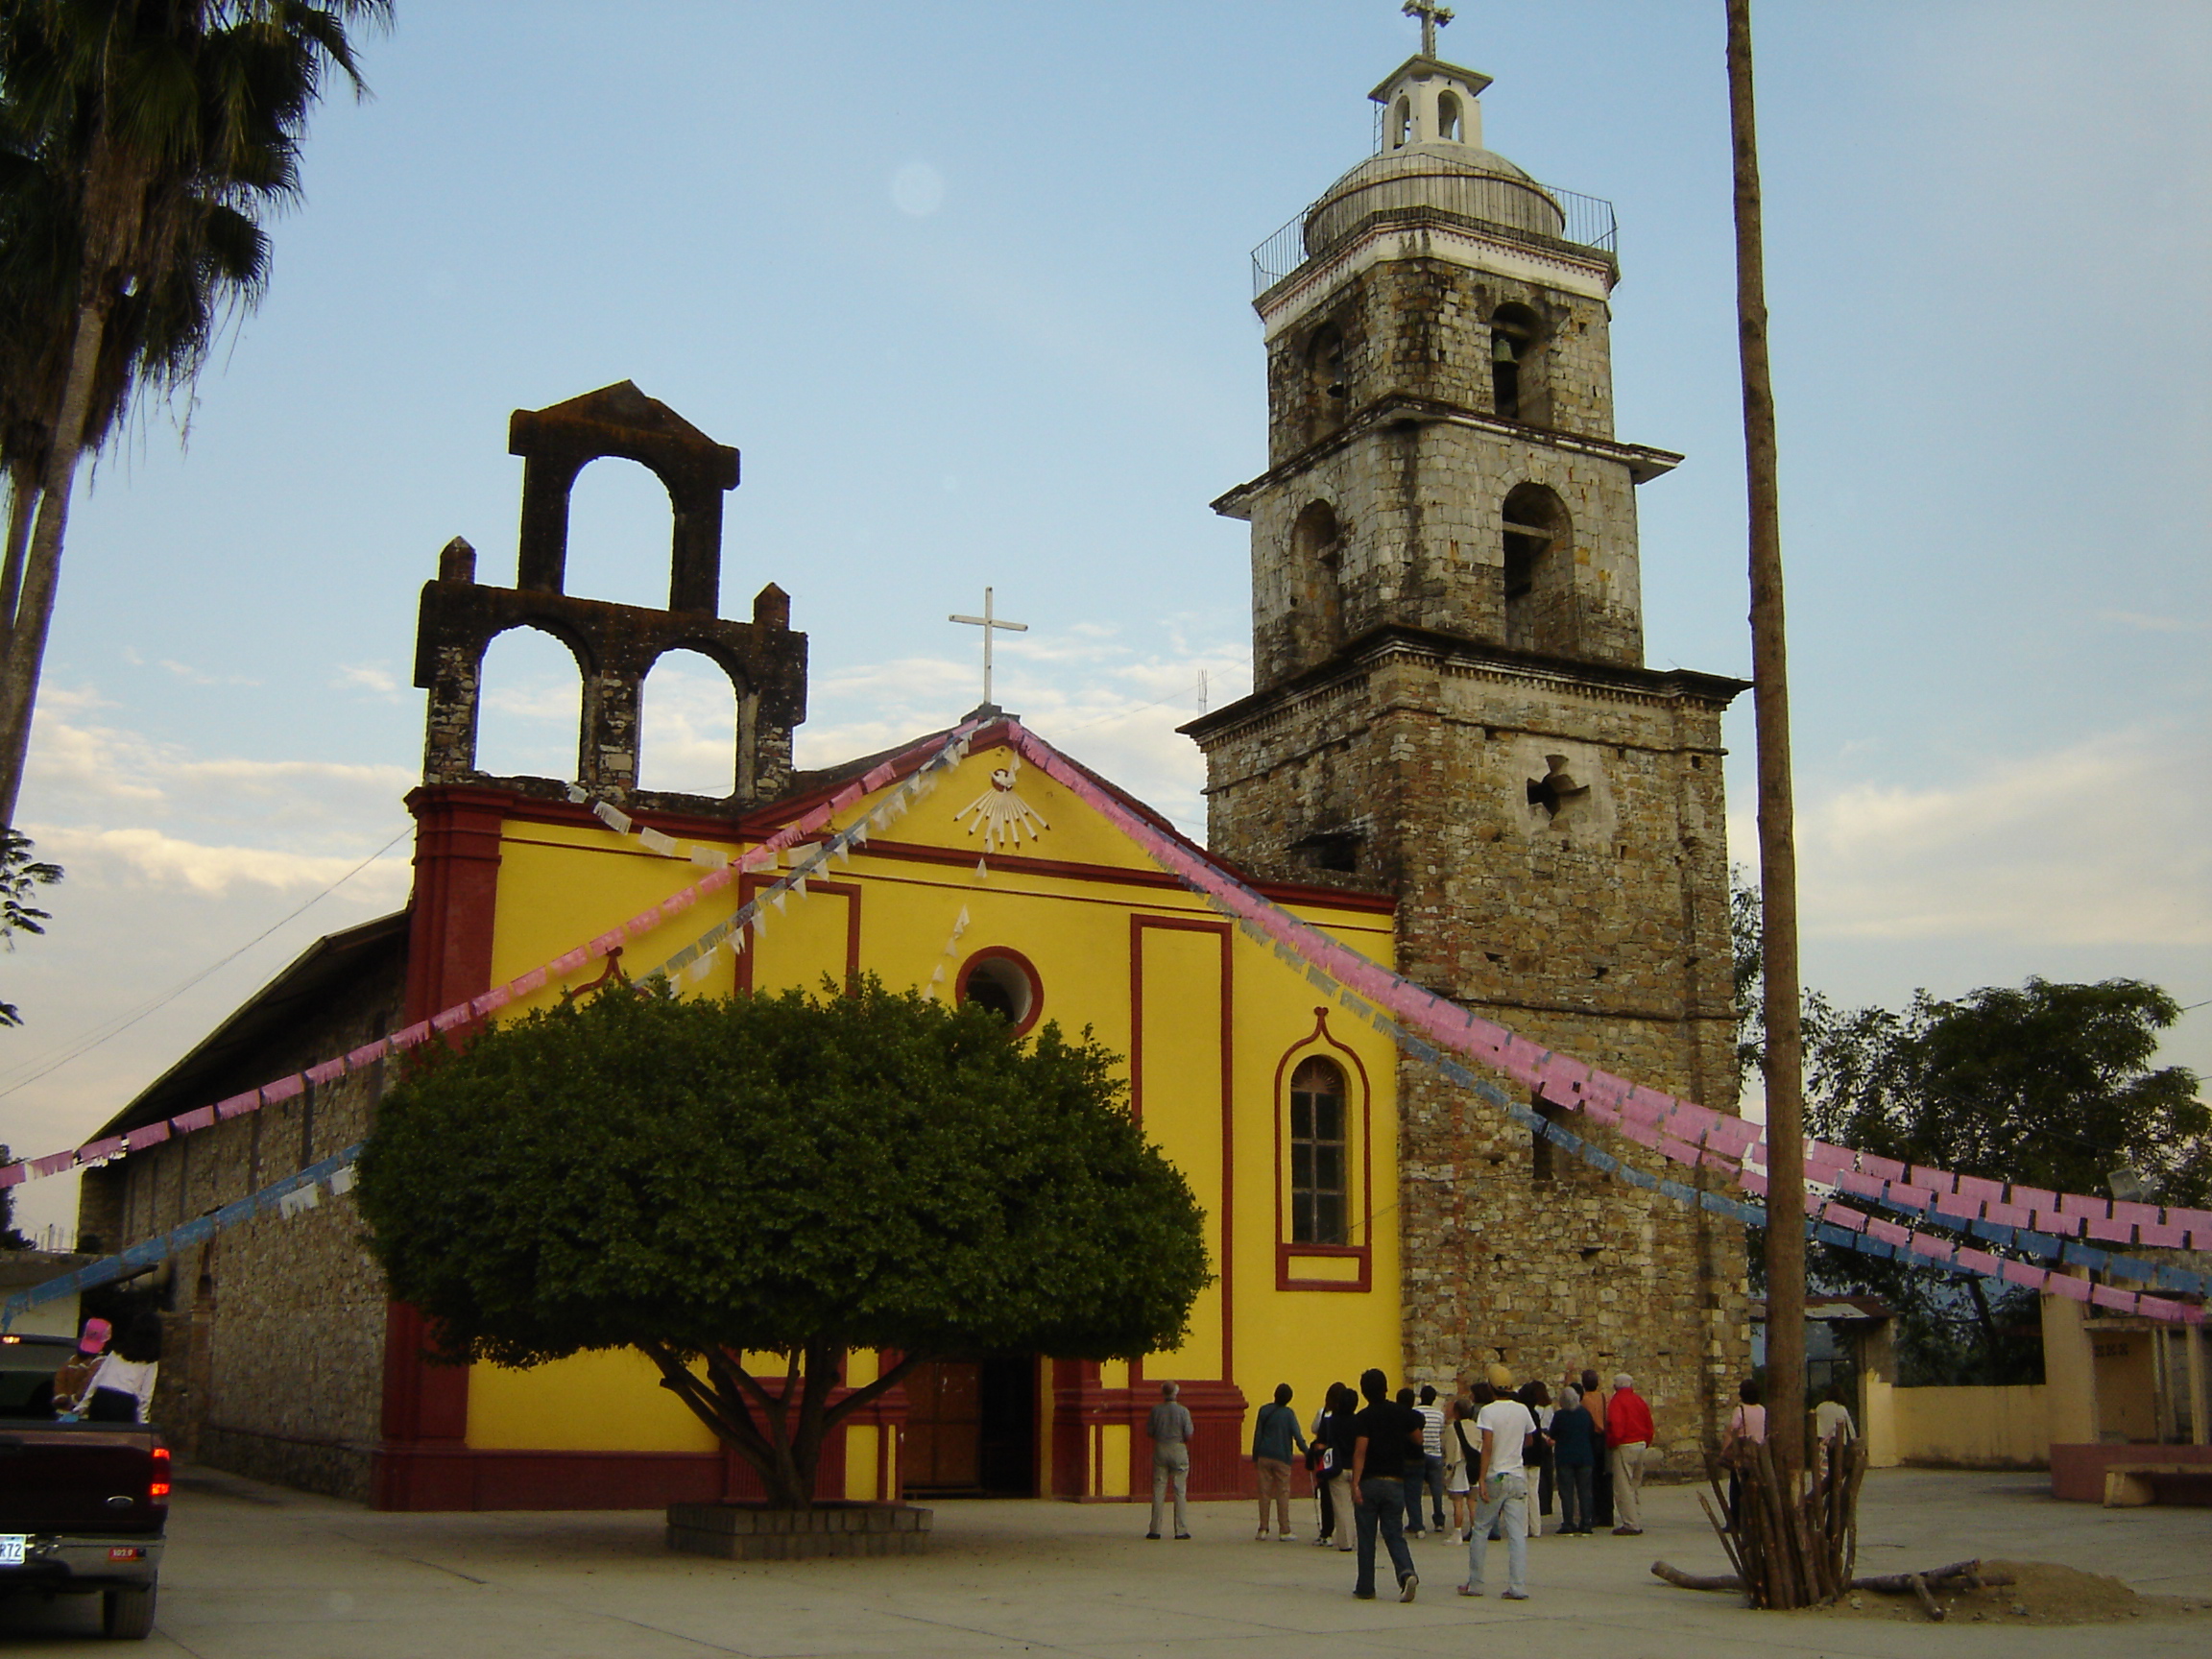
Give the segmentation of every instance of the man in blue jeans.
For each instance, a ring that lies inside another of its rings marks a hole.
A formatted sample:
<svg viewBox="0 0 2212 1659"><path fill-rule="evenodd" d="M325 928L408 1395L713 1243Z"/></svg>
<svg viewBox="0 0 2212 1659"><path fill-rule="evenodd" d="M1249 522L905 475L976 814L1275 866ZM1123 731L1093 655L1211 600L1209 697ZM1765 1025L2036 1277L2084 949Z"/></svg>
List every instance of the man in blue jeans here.
<svg viewBox="0 0 2212 1659"><path fill-rule="evenodd" d="M1358 1540L1358 1576L1354 1595L1361 1599L1375 1599L1375 1559L1378 1529L1395 1571L1402 1603L1413 1601L1419 1582L1403 1531L1406 1468L1422 1456L1420 1441L1424 1424L1418 1411L1390 1400L1386 1376L1380 1369L1369 1369L1360 1377L1360 1390L1369 1405L1355 1417L1352 1482L1356 1500L1355 1521Z"/></svg>
<svg viewBox="0 0 2212 1659"><path fill-rule="evenodd" d="M1476 1422L1479 1434L1479 1463L1472 1485L1477 1501L1475 1523L1469 1537L1469 1576L1459 1588L1461 1596L1483 1596L1486 1550L1492 1526L1502 1520L1508 1554L1508 1579L1503 1599L1527 1600L1527 1482L1524 1455L1527 1441L1538 1431L1532 1413L1509 1393L1502 1395L1487 1382L1476 1383L1472 1391L1478 1409Z"/></svg>

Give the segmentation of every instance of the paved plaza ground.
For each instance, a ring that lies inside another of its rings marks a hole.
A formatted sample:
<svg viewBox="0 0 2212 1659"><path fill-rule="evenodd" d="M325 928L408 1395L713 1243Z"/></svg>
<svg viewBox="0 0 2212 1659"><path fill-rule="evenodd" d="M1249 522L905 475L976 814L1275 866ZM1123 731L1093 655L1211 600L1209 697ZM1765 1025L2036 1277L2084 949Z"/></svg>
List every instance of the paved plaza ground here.
<svg viewBox="0 0 2212 1659"><path fill-rule="evenodd" d="M1531 1545L1532 1600L1502 1603L1503 1551L1493 1549L1491 1598L1458 1599L1465 1551L1431 1539L1415 1545L1423 1585L1414 1604L1353 1599L1350 1558L1298 1545L1255 1544L1249 1505L1196 1504L1192 1542L1146 1542L1142 1507L1011 1502L940 1503L930 1556L742 1566L670 1555L658 1516L637 1512L392 1515L204 1472L182 1471L152 1652L227 1659L498 1659L502 1656L889 1655L1069 1654L1118 1659L1185 1654L1211 1659L1337 1659L1478 1652L1600 1654L1609 1659L1785 1654L1866 1659L2121 1653L2151 1659L2212 1653L2212 1612L2160 1611L2117 1626L2052 1627L1749 1613L1731 1597L1672 1590L1648 1575L1655 1556L1701 1573L1725 1567L1688 1487L1651 1492L1644 1538L1539 1539ZM2212 1609L2212 1508L2109 1510L2051 1501L2042 1476L1887 1470L1868 1477L1863 1503L1862 1572L1929 1567L1969 1555L2063 1562ZM0 1601L0 1657L81 1653L101 1648L94 1603Z"/></svg>

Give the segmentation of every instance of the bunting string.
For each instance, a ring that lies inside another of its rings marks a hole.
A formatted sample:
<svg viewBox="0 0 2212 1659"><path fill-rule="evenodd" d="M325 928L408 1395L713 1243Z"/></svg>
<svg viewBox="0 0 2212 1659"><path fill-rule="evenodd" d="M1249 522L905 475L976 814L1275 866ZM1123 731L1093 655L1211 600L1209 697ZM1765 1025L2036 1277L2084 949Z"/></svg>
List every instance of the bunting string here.
<svg viewBox="0 0 2212 1659"><path fill-rule="evenodd" d="M903 776L905 780L865 817L709 932L717 945L740 920L758 928L761 901L780 901L822 864L831 848L843 853L865 840L870 822L888 822L936 787L937 773L964 758L979 721L970 720L941 739L916 745L879 763L733 860L725 851L693 845L687 850L657 830L653 850L709 867L704 877L623 923L501 985L347 1052L217 1102L49 1155L0 1166L0 1189L99 1165L284 1101L473 1022L576 973L626 942L651 934L732 881L737 872L772 864L788 849L813 837L840 812ZM618 834L642 833L625 812L598 802L593 814ZM661 975L689 966L698 955L697 942L651 972ZM580 804L585 792L571 785L570 796Z"/></svg>
<svg viewBox="0 0 2212 1659"><path fill-rule="evenodd" d="M1003 722L1016 752L1118 827L1171 875L1264 948L1408 1053L1595 1166L1674 1198L1761 1225L1765 1208L1647 1171L1607 1152L1479 1078L1443 1050L1471 1058L1680 1166L1719 1174L1761 1197L1767 1187L1759 1127L1737 1117L1633 1084L1540 1046L1383 968L1267 900L1182 839L1165 832L1017 721ZM2203 1309L2073 1276L2068 1266L2190 1295L2212 1295L2212 1277L2125 1254L2125 1247L2212 1250L2212 1213L2060 1193L1902 1163L1815 1141L1806 1149L1808 1227L1821 1242L2027 1286L2153 1318L2201 1320ZM690 859L709 874L661 902L525 974L374 1043L224 1101L60 1153L0 1167L0 1187L96 1164L281 1100L491 1014L668 923L741 873L774 863L791 847L811 843L792 869L644 975L698 979L725 943L735 952L817 875L933 791L942 772L961 762L982 722L968 721L933 746L918 745L879 764L733 860L723 849L681 842L601 802L590 808L608 828L661 856ZM896 781L899 785L847 830L814 840L837 814ZM1909 1227L1869 1213L1875 1209L1909 1218ZM967 926L964 907L948 950ZM1966 1233L1964 1243L1931 1228ZM2035 1259L1998 1255L1983 1243ZM947 976L940 963L929 993Z"/></svg>
<svg viewBox="0 0 2212 1659"><path fill-rule="evenodd" d="M362 1143L358 1142L245 1197L133 1245L16 1293L0 1306L0 1333L34 1306L65 1297L146 1270L223 1231L266 1214L289 1219L318 1206L325 1188L335 1197L351 1191Z"/></svg>
<svg viewBox="0 0 2212 1659"><path fill-rule="evenodd" d="M1539 1046L1387 970L1268 901L1193 847L1157 828L1018 722L1008 721L1011 740L1023 757L1139 843L1164 869L1321 991L1393 1038L1398 1046L1503 1110L1517 1122L1623 1179L1743 1219L1765 1209L1648 1172L1623 1161L1477 1077L1436 1046L1465 1054L1686 1168L1716 1172L1763 1196L1767 1186L1757 1124L1635 1085ZM1808 1224L1819 1241L2024 1285L2155 1319L2201 1322L2203 1308L2104 1285L1867 1215L1842 1199L1846 1192L1938 1225L1965 1229L1973 1238L2062 1263L2189 1294L2212 1294L2212 1277L2081 1243L2079 1236L2151 1247L2212 1249L2212 1214L2060 1194L1903 1165L1815 1142L1807 1152L1808 1180L1837 1191L1807 1190Z"/></svg>

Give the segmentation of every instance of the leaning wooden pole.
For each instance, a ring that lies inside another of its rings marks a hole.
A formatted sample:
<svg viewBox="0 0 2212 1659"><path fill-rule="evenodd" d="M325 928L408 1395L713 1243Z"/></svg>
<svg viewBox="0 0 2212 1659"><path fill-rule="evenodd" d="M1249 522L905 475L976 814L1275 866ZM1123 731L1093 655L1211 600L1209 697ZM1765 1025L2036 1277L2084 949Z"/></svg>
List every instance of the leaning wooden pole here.
<svg viewBox="0 0 2212 1659"><path fill-rule="evenodd" d="M1756 149L1749 0L1726 0L1727 56L1733 146L1740 349L1748 494L1750 606L1762 892L1766 1091L1769 1223L1767 1231L1768 1430L1778 1473L1790 1493L1804 1463L1804 1352L1803 1113L1796 878L1775 422L1764 283L1761 192Z"/></svg>

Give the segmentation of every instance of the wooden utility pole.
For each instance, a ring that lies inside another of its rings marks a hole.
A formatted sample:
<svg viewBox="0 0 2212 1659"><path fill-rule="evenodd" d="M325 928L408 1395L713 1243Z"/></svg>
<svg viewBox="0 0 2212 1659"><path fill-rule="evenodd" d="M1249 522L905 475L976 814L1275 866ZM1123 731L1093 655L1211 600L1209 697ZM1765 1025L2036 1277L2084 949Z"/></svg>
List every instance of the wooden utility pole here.
<svg viewBox="0 0 2212 1659"><path fill-rule="evenodd" d="M1767 1229L1768 1433L1778 1473L1787 1484L1804 1465L1805 1382L1804 1324L1805 1278L1802 1057L1795 858L1783 576L1778 508L1777 445L1764 283L1762 212L1755 132L1750 0L1725 0L1732 139L1740 345L1748 495L1750 603L1762 898L1768 1225Z"/></svg>

